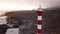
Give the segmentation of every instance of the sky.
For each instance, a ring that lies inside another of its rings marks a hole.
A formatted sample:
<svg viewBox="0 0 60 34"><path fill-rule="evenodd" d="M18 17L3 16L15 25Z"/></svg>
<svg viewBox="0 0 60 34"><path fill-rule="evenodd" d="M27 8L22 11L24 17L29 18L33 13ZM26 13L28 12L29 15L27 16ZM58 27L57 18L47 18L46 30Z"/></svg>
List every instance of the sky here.
<svg viewBox="0 0 60 34"><path fill-rule="evenodd" d="M37 9L39 6L40 4L42 8L50 8L58 6L60 6L59 3L60 5L60 0L0 0L0 10L9 10L7 11L14 10L28 10Z"/></svg>
<svg viewBox="0 0 60 34"><path fill-rule="evenodd" d="M35 8L36 9L39 5L40 1L39 3L39 0L0 0L0 10L30 10Z"/></svg>
<svg viewBox="0 0 60 34"><path fill-rule="evenodd" d="M60 0L40 0L41 6L47 8L51 8L60 7Z"/></svg>

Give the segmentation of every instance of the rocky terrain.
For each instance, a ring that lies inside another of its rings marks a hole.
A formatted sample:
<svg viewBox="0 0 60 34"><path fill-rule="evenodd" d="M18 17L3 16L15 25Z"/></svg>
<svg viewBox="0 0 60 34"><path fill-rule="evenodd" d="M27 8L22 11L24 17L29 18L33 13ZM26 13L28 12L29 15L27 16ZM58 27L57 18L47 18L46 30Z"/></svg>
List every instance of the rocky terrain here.
<svg viewBox="0 0 60 34"><path fill-rule="evenodd" d="M44 23L43 28L43 33L46 34L60 34L60 8L55 8L51 9L47 9L43 11L43 22L44 20L43 25Z"/></svg>
<svg viewBox="0 0 60 34"><path fill-rule="evenodd" d="M7 18L8 23L12 23L15 24L19 23L19 25L15 26L14 27L20 26L19 27L19 31L20 29L19 34L36 34L37 33L37 29L35 24L37 23L37 19L36 21L37 17L37 12L32 11L28 10L30 11L20 11L8 12L4 15L9 17L8 18L8 20ZM43 27L42 31L43 29L42 33L45 34L60 34L60 8L51 8L47 9L44 9L43 14L43 23L42 24L43 26L42 29ZM27 20L24 22L22 22L22 20Z"/></svg>
<svg viewBox="0 0 60 34"><path fill-rule="evenodd" d="M8 12L5 14L5 16L8 16L7 21L8 21L8 23L10 23L10 24L15 24L15 26L14 27L18 27L20 31L19 31L19 34L36 34L37 33L37 28L35 24L37 23L37 20L36 20L37 18L36 17L37 17L37 12L36 11L28 10L27 11L13 11L13 12L11 11L11 12ZM16 25L17 24L17 25Z"/></svg>

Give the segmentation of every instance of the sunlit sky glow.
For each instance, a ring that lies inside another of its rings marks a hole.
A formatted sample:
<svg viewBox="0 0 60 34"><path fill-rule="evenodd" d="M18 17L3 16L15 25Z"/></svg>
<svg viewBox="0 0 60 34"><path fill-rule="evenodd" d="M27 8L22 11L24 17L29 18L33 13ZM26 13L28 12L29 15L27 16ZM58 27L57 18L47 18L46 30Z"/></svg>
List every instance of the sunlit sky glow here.
<svg viewBox="0 0 60 34"><path fill-rule="evenodd" d="M55 6L59 5L60 7L59 2L60 4L60 0L0 0L0 10L28 10L37 9L39 6L40 4L42 8L46 8Z"/></svg>
<svg viewBox="0 0 60 34"><path fill-rule="evenodd" d="M36 10L38 8L39 4L39 0L0 0L0 10L31 10L35 8Z"/></svg>
<svg viewBox="0 0 60 34"><path fill-rule="evenodd" d="M11 5L7 4L5 5L0 5L0 10L30 10L34 8L35 7L30 6L20 5L16 5L18 4L14 5L13 4Z"/></svg>

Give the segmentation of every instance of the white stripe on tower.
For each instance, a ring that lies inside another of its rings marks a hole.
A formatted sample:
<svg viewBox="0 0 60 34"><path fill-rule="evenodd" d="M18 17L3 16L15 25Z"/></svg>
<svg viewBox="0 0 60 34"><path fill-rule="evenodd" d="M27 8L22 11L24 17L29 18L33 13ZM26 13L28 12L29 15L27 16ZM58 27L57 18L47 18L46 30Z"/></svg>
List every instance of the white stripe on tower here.
<svg viewBox="0 0 60 34"><path fill-rule="evenodd" d="M38 20L42 20L42 16L38 16Z"/></svg>
<svg viewBox="0 0 60 34"><path fill-rule="evenodd" d="M36 25L39 27L36 28L41 29L42 29L42 25L38 25L40 24Z"/></svg>
<svg viewBox="0 0 60 34"><path fill-rule="evenodd" d="M40 8L42 7L38 8L37 12L38 11L37 21L38 19L38 26L37 24L38 33L36 34L41 34L42 32L42 8Z"/></svg>

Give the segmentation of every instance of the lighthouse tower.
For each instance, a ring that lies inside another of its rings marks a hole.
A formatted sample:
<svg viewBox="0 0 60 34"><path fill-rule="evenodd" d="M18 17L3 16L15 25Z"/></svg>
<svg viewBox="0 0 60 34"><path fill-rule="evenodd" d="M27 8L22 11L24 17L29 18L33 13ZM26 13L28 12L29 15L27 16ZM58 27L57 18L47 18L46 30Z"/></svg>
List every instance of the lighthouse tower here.
<svg viewBox="0 0 60 34"><path fill-rule="evenodd" d="M43 10L40 5L38 9L37 8L38 17L37 15L38 26L37 24L38 33L36 34L41 34L42 32L42 12Z"/></svg>

